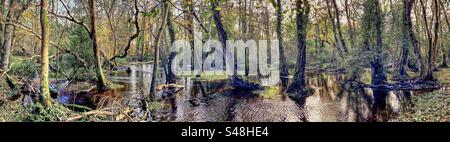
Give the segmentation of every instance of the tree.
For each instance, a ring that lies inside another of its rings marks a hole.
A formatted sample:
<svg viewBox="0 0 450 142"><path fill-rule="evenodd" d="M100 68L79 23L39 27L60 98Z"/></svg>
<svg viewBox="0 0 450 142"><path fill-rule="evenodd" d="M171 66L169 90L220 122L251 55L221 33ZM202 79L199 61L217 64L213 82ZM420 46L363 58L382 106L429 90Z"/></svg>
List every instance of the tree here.
<svg viewBox="0 0 450 142"><path fill-rule="evenodd" d="M168 0L164 0L162 1L161 2L162 10L163 12L161 17L162 19L161 24L160 24L158 29L154 46L154 58L152 77L150 85L150 99L152 100L154 96L156 93L155 86L156 88L156 81L158 73L159 62L160 58L160 43L167 24L169 10L168 5L169 7Z"/></svg>
<svg viewBox="0 0 450 142"><path fill-rule="evenodd" d="M448 16L446 11L447 11L445 6L443 2L441 0L440 2L441 6L444 14L443 14L445 19L446 25L447 23L448 32L450 32L450 24ZM447 57L448 55L444 49L444 46L442 46L443 52L443 60L442 67L446 67L450 66L448 64Z"/></svg>
<svg viewBox="0 0 450 142"><path fill-rule="evenodd" d="M168 70L167 75L167 82L168 84L172 84L176 83L176 77L171 67L173 61L177 54L176 52L170 52L169 57L169 61L167 67ZM173 14L169 6L169 11L167 19L167 24L169 35L171 45L175 42L176 34L173 25L172 18Z"/></svg>
<svg viewBox="0 0 450 142"><path fill-rule="evenodd" d="M333 0L333 3L335 11L335 15L337 30L339 37L339 39L341 43L343 49L346 54L348 53L348 49L343 36L341 28L340 15L339 9L337 4L336 0Z"/></svg>
<svg viewBox="0 0 450 142"><path fill-rule="evenodd" d="M4 70L4 71L8 70L9 66L9 60L11 52L13 38L14 26L12 23L13 22L13 18L15 14L15 10L16 0L10 0L9 3L9 4L6 17L6 22L4 30L3 37L2 45L3 49L1 53L1 58L0 69Z"/></svg>
<svg viewBox="0 0 450 142"><path fill-rule="evenodd" d="M292 84L288 87L287 92L292 93L296 91L303 90L306 86L305 78L306 58L306 37L308 24L309 20L309 16L310 6L308 0L296 0L296 20L297 34L296 32L297 38L297 43L298 55L296 65L295 72Z"/></svg>
<svg viewBox="0 0 450 142"><path fill-rule="evenodd" d="M362 44L366 51L373 51L373 57L370 62L372 74L372 85L377 86L381 85L386 84L387 80L386 74L383 62L383 54L382 31L382 11L380 3L380 0L364 0L364 13L362 17L362 29L363 39ZM374 104L372 112L375 120L379 118L379 114L386 109L386 101L387 91L382 89L374 89L373 92L374 100ZM374 47L371 46L374 45Z"/></svg>
<svg viewBox="0 0 450 142"><path fill-rule="evenodd" d="M222 22L220 10L221 10L218 4L218 0L210 0L210 4L212 8L213 19L214 19L218 35L223 47L223 53L227 53L227 46L228 36L225 30ZM249 82L243 80L238 76L237 71L237 66L236 61L233 66L234 66L233 73L229 76L230 82L232 87L239 90L254 90L260 88L260 86L256 84L253 84ZM223 58L223 62L225 65L226 61L225 58L235 58L233 57L224 57L228 54L225 54ZM229 66L231 65L227 65L225 66Z"/></svg>
<svg viewBox="0 0 450 142"><path fill-rule="evenodd" d="M403 25L402 29L403 41L402 47L403 49L402 54L402 59L400 67L400 75L407 75L406 67L408 60L408 54L409 50L407 46L408 46L409 42L411 42L413 47L416 58L417 65L420 71L419 77L423 77L425 75L424 62L423 62L421 50L417 39L415 34L413 30L413 25L411 19L411 12L413 8L415 1L416 0L403 0L403 7L404 5L403 12Z"/></svg>
<svg viewBox="0 0 450 142"><path fill-rule="evenodd" d="M94 61L96 69L97 79L97 89L102 92L103 91L105 91L110 88L109 87L107 83L107 81L103 71L102 65L100 57L100 50L98 46L98 41L96 23L96 19L97 21L96 15L97 15L96 11L95 0L89 0L88 3L90 14L89 12L90 20L90 36L92 40L92 45L94 52Z"/></svg>
<svg viewBox="0 0 450 142"><path fill-rule="evenodd" d="M288 68L286 64L286 59L284 51L283 42L282 28L283 12L281 0L277 0L275 4L275 1L273 4L276 9L277 22L276 23L276 32L279 44L280 72L280 78L281 82L280 87L280 93L283 93L286 89L288 85L288 79L289 75Z"/></svg>
<svg viewBox="0 0 450 142"><path fill-rule="evenodd" d="M48 3L47 5L47 0L41 0L40 20L41 24L41 38L42 36L41 43L41 86L40 88L41 94L43 98L43 103L45 106L49 106L51 104L51 100L49 86L49 60L48 53L49 55L48 46L49 34L50 30L49 29L49 22L47 14L47 9Z"/></svg>

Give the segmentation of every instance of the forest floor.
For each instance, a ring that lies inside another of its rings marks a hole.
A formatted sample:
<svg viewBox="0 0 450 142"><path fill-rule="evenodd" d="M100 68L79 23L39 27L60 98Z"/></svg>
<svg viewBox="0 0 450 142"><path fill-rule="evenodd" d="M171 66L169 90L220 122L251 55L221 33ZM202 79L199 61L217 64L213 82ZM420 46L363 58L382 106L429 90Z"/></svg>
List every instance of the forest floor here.
<svg viewBox="0 0 450 142"><path fill-rule="evenodd" d="M444 68L435 73L435 77L437 78L439 82L443 84L444 87L440 90L414 96L413 97L410 105L407 111L401 114L396 118L391 121L410 122L450 122L450 68Z"/></svg>

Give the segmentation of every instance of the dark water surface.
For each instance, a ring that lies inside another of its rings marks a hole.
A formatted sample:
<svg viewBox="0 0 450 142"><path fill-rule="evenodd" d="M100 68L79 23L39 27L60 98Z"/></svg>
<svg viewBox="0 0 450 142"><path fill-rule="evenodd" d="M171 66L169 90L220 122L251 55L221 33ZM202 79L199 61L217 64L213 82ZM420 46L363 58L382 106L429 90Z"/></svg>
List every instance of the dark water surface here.
<svg viewBox="0 0 450 142"><path fill-rule="evenodd" d="M226 80L204 81L200 81L195 83L193 78L188 77L184 77L178 80L177 84L185 86L183 90L175 98L176 109L167 112L174 117L168 121L198 121L202 122L217 121L258 122L300 122L306 120L312 122L359 121L367 121L371 114L370 109L372 90L366 89L355 90L342 88L341 81L345 80L345 77L341 75L322 73L308 75L307 80L308 86L314 89L314 94L306 98L304 106L300 106L295 102L289 99L265 99L258 96L263 91L247 92L231 91ZM131 99L144 94L149 94L149 88L151 80L152 64L134 64L126 67L122 67L124 71L128 68L132 70L113 73L107 78L114 82L125 86L125 88L114 92L124 97ZM388 96L388 104L393 112L397 113L403 111L402 102L402 91L391 91ZM259 83L265 86L270 86L270 82L278 79L277 75L272 77L259 79ZM156 82L159 84L165 84L165 79L164 70L161 70ZM194 103L192 103L192 98L196 98Z"/></svg>

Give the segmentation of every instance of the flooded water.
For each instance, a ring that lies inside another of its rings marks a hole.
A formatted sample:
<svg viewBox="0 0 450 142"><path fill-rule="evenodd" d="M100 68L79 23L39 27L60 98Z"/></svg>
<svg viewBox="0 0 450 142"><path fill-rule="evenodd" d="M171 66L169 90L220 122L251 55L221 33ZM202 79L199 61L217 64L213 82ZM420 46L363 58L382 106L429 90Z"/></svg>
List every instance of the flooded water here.
<svg viewBox="0 0 450 142"><path fill-rule="evenodd" d="M183 91L171 100L171 104L175 106L172 110L162 110L158 113L164 113L170 116L165 116L157 117L155 121L179 121L183 122L188 121L212 122L223 121L248 122L300 122L304 121L315 122L358 121L367 121L371 115L370 111L372 95L372 90L368 89L351 90L342 88L341 81L345 80L345 76L323 73L308 75L307 82L308 86L314 89L314 94L306 98L305 103L301 105L289 99L265 99L258 96L262 91L248 92L241 92L231 90L227 80L203 81L188 77L181 78L177 83L184 86ZM116 83L124 85L125 89L117 92L130 100L137 99L142 99L143 94L149 94L149 88L151 80L152 64L136 64L121 68L123 71L110 74L108 79ZM393 112L402 112L402 97L403 92L389 92L388 103ZM157 80L158 84L165 84L165 70L160 70ZM272 80L278 79L278 77L271 77L269 78L261 78L259 83L268 86ZM158 98L162 96L155 96Z"/></svg>

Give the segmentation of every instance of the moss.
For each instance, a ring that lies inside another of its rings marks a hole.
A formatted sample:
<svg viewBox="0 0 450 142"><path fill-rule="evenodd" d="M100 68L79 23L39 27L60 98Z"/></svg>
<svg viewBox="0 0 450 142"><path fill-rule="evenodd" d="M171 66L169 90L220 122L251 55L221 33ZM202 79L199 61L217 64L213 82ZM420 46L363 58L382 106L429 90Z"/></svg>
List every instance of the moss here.
<svg viewBox="0 0 450 142"><path fill-rule="evenodd" d="M278 94L279 90L279 87L270 87L266 88L262 93L261 92L259 96L262 98L267 99L275 99Z"/></svg>
<svg viewBox="0 0 450 142"><path fill-rule="evenodd" d="M450 92L446 91L437 91L433 92L414 97L412 100L411 108L406 112L400 115L392 121L411 122L450 122L450 106L447 104L450 104Z"/></svg>
<svg viewBox="0 0 450 142"><path fill-rule="evenodd" d="M434 74L436 78L437 78L440 83L446 84L450 84L450 68L444 68L440 69L438 72L434 72L436 73Z"/></svg>
<svg viewBox="0 0 450 142"><path fill-rule="evenodd" d="M15 101L11 102L8 102L0 107L0 122L21 122L25 121L26 122L28 121L33 122L64 121L70 115L76 114L76 112L74 112L63 106L58 104L54 104L48 107L45 107L39 103L24 107L20 101Z"/></svg>
<svg viewBox="0 0 450 142"><path fill-rule="evenodd" d="M164 103L160 102L150 102L148 103L147 104L147 109L150 111L154 111L162 109L165 107Z"/></svg>

